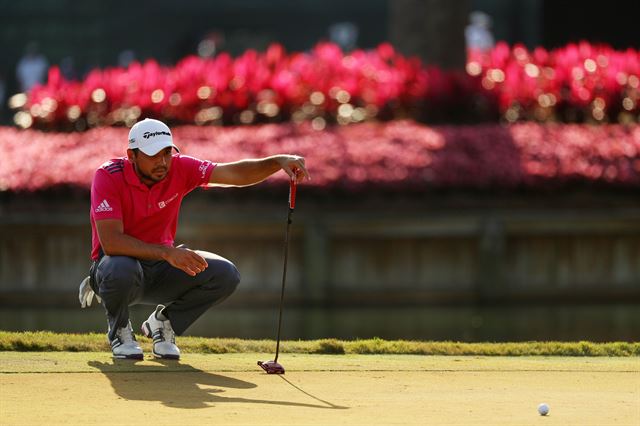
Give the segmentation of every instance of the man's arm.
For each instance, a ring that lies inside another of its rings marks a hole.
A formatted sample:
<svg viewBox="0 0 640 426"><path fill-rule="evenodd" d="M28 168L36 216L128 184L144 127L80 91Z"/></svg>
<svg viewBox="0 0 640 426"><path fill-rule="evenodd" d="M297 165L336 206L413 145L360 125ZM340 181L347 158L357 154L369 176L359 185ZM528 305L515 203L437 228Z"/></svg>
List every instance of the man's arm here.
<svg viewBox="0 0 640 426"><path fill-rule="evenodd" d="M113 256L117 255L128 256L145 260L165 260L173 266L192 276L193 276L207 268L208 264L204 258L192 250L146 243L134 237L124 234L122 221L118 219L108 219L104 220L98 220L95 222L100 244L105 255Z"/></svg>
<svg viewBox="0 0 640 426"><path fill-rule="evenodd" d="M211 174L209 181L209 185L242 186L249 186L260 182L280 170L284 170L292 179L295 178L297 182L310 178L305 166L305 161L303 157L292 155L276 155L259 159L249 159L228 163L220 163L216 166Z"/></svg>

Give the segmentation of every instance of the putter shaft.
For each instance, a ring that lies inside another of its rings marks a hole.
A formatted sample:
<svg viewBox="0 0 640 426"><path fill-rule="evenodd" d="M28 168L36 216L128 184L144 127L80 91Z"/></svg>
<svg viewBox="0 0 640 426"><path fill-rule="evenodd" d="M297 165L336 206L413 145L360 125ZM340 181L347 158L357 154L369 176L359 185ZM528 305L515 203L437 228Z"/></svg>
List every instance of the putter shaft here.
<svg viewBox="0 0 640 426"><path fill-rule="evenodd" d="M280 302L279 317L276 344L276 351L275 355L274 362L277 362L279 354L280 338L282 319L283 309L283 305L285 290L286 277L288 257L289 233L290 227L292 220L292 214L294 209L290 207L288 213L286 231L285 235L284 254L283 276L282 281L281 295Z"/></svg>

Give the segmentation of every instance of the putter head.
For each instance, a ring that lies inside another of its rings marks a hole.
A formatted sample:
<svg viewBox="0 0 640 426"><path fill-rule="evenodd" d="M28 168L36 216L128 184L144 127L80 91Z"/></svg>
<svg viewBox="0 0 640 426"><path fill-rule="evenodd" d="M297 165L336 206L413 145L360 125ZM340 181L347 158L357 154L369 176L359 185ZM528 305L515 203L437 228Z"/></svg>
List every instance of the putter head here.
<svg viewBox="0 0 640 426"><path fill-rule="evenodd" d="M284 374L285 372L283 366L278 363L274 361L268 361L264 362L262 361L258 361L258 365L264 370L265 370L267 374Z"/></svg>

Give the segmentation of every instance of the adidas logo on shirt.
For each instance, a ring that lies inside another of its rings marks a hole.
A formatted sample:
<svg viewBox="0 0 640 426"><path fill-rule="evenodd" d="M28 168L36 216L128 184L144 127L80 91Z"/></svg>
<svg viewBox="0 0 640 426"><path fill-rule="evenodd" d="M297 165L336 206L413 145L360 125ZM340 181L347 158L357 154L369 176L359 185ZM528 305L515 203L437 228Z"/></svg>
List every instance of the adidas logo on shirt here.
<svg viewBox="0 0 640 426"><path fill-rule="evenodd" d="M113 209L109 204L106 199L102 201L95 210L96 213L104 212L113 211Z"/></svg>

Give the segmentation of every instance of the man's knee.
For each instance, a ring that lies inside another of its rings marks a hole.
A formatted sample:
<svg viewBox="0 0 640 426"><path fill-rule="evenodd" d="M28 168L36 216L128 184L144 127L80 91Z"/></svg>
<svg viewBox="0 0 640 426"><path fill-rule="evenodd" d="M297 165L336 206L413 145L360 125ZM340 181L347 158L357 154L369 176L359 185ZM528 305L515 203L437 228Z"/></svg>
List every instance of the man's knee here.
<svg viewBox="0 0 640 426"><path fill-rule="evenodd" d="M224 273L222 275L221 281L226 288L230 295L235 290L239 283L241 278L238 270L236 266L231 262L227 262L224 269Z"/></svg>
<svg viewBox="0 0 640 426"><path fill-rule="evenodd" d="M96 279L100 293L107 292L117 292L131 290L141 285L143 272L140 264L138 260L134 258L126 256L105 256L100 262L97 268Z"/></svg>
<svg viewBox="0 0 640 426"><path fill-rule="evenodd" d="M207 259L210 268L212 268L215 272L211 281L203 287L215 288L223 290L225 294L230 294L234 292L240 281L240 273L234 264L228 260L212 259Z"/></svg>

